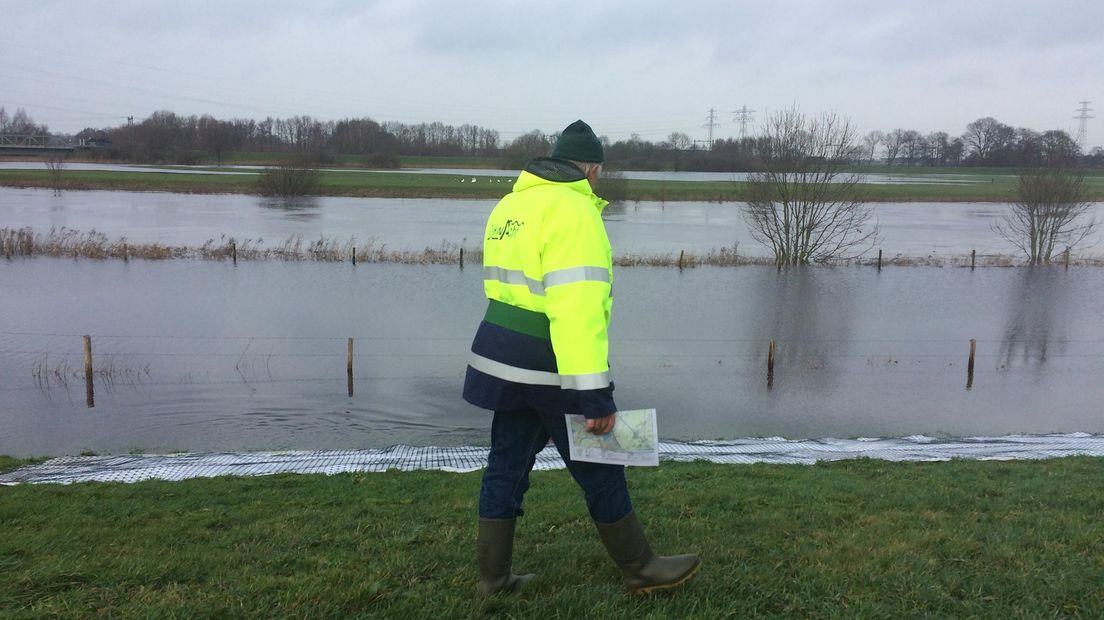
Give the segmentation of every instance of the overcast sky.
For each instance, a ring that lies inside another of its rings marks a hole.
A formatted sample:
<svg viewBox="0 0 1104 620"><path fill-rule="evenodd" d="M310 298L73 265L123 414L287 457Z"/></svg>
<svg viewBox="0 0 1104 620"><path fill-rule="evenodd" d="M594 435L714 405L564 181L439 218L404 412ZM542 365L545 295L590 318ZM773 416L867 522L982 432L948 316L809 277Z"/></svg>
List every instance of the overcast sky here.
<svg viewBox="0 0 1104 620"><path fill-rule="evenodd" d="M1104 2L1098 0L758 1L737 0L658 2L634 0L553 1L433 0L192 1L184 0L0 0L0 102L10 113L21 106L38 122L62 132L117 125L165 109L186 115L208 113L220 118L308 115L325 120L365 116L381 121L471 123L497 129L506 140L533 129L556 131L578 117L615 141L635 133L657 141L676 130L704 140L708 111L714 108L720 125L715 137L738 136L733 111L746 105L760 122L769 113L795 104L808 113L835 111L850 118L863 131L900 128L960 135L968 122L987 115L1019 128L1076 130L1079 101L1090 100L1094 109L1104 109ZM1104 145L1104 118L1089 120L1088 145Z"/></svg>

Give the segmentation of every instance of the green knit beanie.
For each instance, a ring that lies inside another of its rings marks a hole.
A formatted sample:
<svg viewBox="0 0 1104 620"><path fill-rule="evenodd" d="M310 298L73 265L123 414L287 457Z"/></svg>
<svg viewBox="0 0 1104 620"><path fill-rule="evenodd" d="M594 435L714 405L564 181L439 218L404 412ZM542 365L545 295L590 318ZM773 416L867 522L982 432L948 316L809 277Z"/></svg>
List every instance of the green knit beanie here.
<svg viewBox="0 0 1104 620"><path fill-rule="evenodd" d="M552 158L594 163L601 163L605 160L602 145L590 126L581 120L577 120L565 128L557 140L551 155Z"/></svg>

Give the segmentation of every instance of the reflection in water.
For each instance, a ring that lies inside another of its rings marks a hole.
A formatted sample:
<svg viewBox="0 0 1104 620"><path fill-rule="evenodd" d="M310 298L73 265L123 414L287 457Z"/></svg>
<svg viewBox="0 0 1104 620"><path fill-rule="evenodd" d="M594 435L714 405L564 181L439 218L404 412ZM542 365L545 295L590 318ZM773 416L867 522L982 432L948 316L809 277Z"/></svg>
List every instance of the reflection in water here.
<svg viewBox="0 0 1104 620"><path fill-rule="evenodd" d="M1040 371L1047 361L1048 350L1052 339L1062 340L1060 336L1053 333L1055 328L1064 324L1067 273L1062 272L1056 267L1035 266L1019 270L1012 288L1006 324L1002 338L1000 355L998 361L998 370L1007 370L1016 366L1033 367Z"/></svg>
<svg viewBox="0 0 1104 620"><path fill-rule="evenodd" d="M317 219L320 215L320 206L318 197L312 196L299 196L295 197L260 197L258 204L264 209L270 209L284 212L289 219L304 221Z"/></svg>
<svg viewBox="0 0 1104 620"><path fill-rule="evenodd" d="M791 267L776 270L766 269L760 270L761 283L756 288L764 293L757 296L762 305L757 314L760 325L759 332L764 340L775 339L774 387L806 389L829 394L839 385L837 365L831 359L846 354L851 330L851 306L853 302L844 287L837 286L829 289L823 276L831 276L826 270L804 267ZM766 346L757 344L763 350L756 353L766 354Z"/></svg>

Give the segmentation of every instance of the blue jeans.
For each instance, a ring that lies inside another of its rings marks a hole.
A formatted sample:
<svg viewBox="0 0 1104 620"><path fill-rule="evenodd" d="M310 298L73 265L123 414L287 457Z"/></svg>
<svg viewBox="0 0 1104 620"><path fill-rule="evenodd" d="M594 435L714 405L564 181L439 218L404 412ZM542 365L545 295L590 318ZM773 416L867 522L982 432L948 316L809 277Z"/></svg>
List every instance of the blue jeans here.
<svg viewBox="0 0 1104 620"><path fill-rule="evenodd" d="M479 500L479 516L483 518L512 519L523 514L522 505L524 495L529 487L529 474L535 462L536 455L551 438L574 479L583 490L586 503L592 519L600 523L612 523L626 516L632 509L623 466L570 460L566 422L564 414L550 414L532 410L520 410L507 412L495 411L492 425L491 446Z"/></svg>

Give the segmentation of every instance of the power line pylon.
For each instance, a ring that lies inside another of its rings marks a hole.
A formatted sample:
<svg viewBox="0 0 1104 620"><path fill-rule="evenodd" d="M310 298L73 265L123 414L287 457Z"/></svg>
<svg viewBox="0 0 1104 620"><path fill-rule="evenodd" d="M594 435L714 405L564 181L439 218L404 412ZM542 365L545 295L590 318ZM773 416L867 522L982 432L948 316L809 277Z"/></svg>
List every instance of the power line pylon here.
<svg viewBox="0 0 1104 620"><path fill-rule="evenodd" d="M720 126L720 122L717 122L716 112L714 108L710 108L707 118L707 123L701 126L708 129L708 149L712 151L714 139L714 129Z"/></svg>
<svg viewBox="0 0 1104 620"><path fill-rule="evenodd" d="M1074 118L1079 120L1079 126L1076 141L1080 148L1084 151L1087 139L1087 121L1095 117L1088 114L1093 109L1087 107L1093 102L1087 101L1080 101L1079 115Z"/></svg>
<svg viewBox="0 0 1104 620"><path fill-rule="evenodd" d="M734 116L734 121L740 124L740 134L741 140L746 139L747 128L747 124L752 121L755 111L747 108L745 103L740 109L733 112Z"/></svg>

